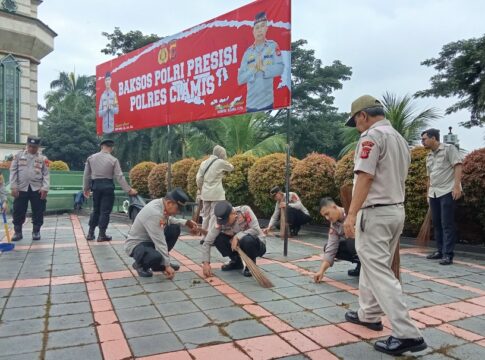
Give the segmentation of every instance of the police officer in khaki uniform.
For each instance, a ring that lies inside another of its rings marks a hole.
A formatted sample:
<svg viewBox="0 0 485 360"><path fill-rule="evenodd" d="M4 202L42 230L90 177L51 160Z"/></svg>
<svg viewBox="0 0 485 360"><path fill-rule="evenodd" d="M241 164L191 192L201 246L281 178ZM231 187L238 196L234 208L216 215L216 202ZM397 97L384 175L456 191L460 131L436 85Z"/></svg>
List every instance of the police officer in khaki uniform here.
<svg viewBox="0 0 485 360"><path fill-rule="evenodd" d="M95 236L95 228L99 226L98 242L109 241L113 238L105 233L109 223L110 215L114 202L115 195L114 190L115 186L113 180L114 177L125 192L129 195L136 195L137 191L129 186L124 177L118 159L111 155L114 145L114 141L110 139L105 139L100 143L101 151L88 157L85 165L83 181L83 190L86 198L90 197L90 191L92 191L93 199L93 208L89 222L89 229L86 240L94 240Z"/></svg>
<svg viewBox="0 0 485 360"><path fill-rule="evenodd" d="M39 153L40 142L40 138L33 136L29 136L27 140L27 145L26 149L19 152L14 156L10 169L10 179L11 193L14 198L13 207L13 221L15 234L11 240L18 241L23 238L22 231L22 226L25 221L29 200L30 201L32 212L32 219L33 227L32 240L41 240L40 229L43 224L44 213L46 206L46 199L49 189L50 182L49 177L49 161L46 156Z"/></svg>
<svg viewBox="0 0 485 360"><path fill-rule="evenodd" d="M414 352L424 350L427 346L420 332L410 318L404 299L401 285L391 269L392 257L397 247L404 225L405 213L404 209L405 183L410 162L410 154L407 142L392 126L385 116L384 108L380 101L370 95L364 95L353 102L351 108L351 116L345 125L357 128L361 135L354 158L354 189L348 215L344 223L345 236L356 238L356 249L361 262L361 272L359 280L359 311L347 311L345 316L346 320L377 331L382 329L381 316L387 315L392 326L392 336L385 340L377 341L373 347L378 351L397 356L407 351Z"/></svg>

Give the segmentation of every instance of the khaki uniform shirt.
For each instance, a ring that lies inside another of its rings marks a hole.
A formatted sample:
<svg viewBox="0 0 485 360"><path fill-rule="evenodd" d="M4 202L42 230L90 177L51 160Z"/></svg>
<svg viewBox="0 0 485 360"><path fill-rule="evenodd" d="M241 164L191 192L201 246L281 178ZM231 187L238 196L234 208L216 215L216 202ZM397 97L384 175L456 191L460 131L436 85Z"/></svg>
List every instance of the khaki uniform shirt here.
<svg viewBox="0 0 485 360"><path fill-rule="evenodd" d="M115 178L125 192L128 192L131 188L125 179L118 160L109 153L101 151L88 157L85 166L83 180L83 187L84 191L89 191L91 187L91 180L98 179L111 179Z"/></svg>
<svg viewBox="0 0 485 360"><path fill-rule="evenodd" d="M252 210L249 206L243 205L244 206L234 207L237 213L237 217L233 225L219 225L217 224L210 229L206 237L202 247L202 262L210 262L210 249L216 238L221 232L231 236L237 236L238 240L247 235L251 235L257 237L266 244L265 239L257 218Z"/></svg>
<svg viewBox="0 0 485 360"><path fill-rule="evenodd" d="M130 257L134 248L140 243L152 241L155 245L155 249L163 256L163 264L167 265L170 264L170 258L167 244L164 232L164 227L168 224L185 224L188 220L172 217L166 215L162 198L151 201L143 207L136 217L134 222L128 234L125 244L125 251Z"/></svg>
<svg viewBox="0 0 485 360"><path fill-rule="evenodd" d="M26 150L24 150L19 152L15 155L10 168L10 185L12 190L28 191L29 185L33 191L43 190L48 192L50 184L48 161L47 157L39 153L31 154Z"/></svg>
<svg viewBox="0 0 485 360"><path fill-rule="evenodd" d="M429 152L426 161L427 174L430 180L430 184L428 192L428 196L433 198L442 196L452 192L455 183L454 174L454 167L457 165L462 163L462 158L457 148L453 145L440 143L440 144L437 150Z"/></svg>
<svg viewBox="0 0 485 360"><path fill-rule="evenodd" d="M345 239L343 223L345 220L346 216L344 213L344 219L341 221L336 221L335 223L331 223L328 235L328 240L324 249L323 257L324 261L325 259L332 267L339 247L340 241Z"/></svg>
<svg viewBox="0 0 485 360"><path fill-rule="evenodd" d="M302 203L299 197L296 193L290 191L289 196L289 207L291 207L301 211L307 215L309 215L309 212L306 208ZM286 201L286 194L285 196L281 202L276 201L274 212L270 220L268 227L272 228L279 219L280 217L281 208L280 210L280 203L285 203Z"/></svg>
<svg viewBox="0 0 485 360"><path fill-rule="evenodd" d="M367 130L361 134L354 158L354 187L356 182L358 172L364 172L374 176L373 181L363 207L379 204L395 204L404 202L405 196L405 183L411 159L408 145L405 139L395 130L386 118L377 122Z"/></svg>
<svg viewBox="0 0 485 360"><path fill-rule="evenodd" d="M197 173L196 180L198 188L201 189L201 199L204 201L220 201L225 200L225 193L222 182L225 172L230 172L234 170L234 166L224 159L218 159L215 155L211 155L208 159L202 162ZM205 173L205 171L211 162L212 164Z"/></svg>

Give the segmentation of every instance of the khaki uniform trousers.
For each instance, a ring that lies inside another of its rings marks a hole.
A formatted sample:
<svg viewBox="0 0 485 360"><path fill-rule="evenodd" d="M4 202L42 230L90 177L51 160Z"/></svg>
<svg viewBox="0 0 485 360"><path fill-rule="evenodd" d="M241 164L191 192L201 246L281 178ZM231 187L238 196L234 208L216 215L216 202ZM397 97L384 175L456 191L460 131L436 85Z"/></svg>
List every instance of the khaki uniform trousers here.
<svg viewBox="0 0 485 360"><path fill-rule="evenodd" d="M202 215L203 219L202 224L202 229L209 231L211 229L216 225L217 220L214 214L214 210L216 205L219 201L203 201Z"/></svg>
<svg viewBox="0 0 485 360"><path fill-rule="evenodd" d="M397 338L418 338L423 336L411 320L404 298L402 288L391 269L392 259L404 226L405 212L403 205L391 205L364 209L358 211L356 223L356 248L361 264L361 269L359 281L359 306L358 315L360 320L366 322L376 322L381 321L381 316L387 315L392 326L392 335Z"/></svg>

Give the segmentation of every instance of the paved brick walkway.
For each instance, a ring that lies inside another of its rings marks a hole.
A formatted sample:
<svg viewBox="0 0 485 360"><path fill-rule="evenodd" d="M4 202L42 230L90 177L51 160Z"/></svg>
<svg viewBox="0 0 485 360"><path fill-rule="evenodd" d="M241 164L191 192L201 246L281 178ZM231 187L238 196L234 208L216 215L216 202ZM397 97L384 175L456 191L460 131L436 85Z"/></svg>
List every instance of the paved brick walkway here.
<svg viewBox="0 0 485 360"><path fill-rule="evenodd" d="M0 254L0 359L127 359L134 358L168 360L205 359L209 360L268 359L392 359L372 349L373 342L390 334L389 322L382 332L374 332L343 321L345 310L357 308L358 280L347 276L350 264L338 263L329 271L325 284L314 284L309 276L320 264L319 255L323 240L303 232L301 237L290 242L288 260L282 257L282 241L277 238L269 238L266 258L258 262L276 287L264 290L252 279L235 272L227 273L215 270L216 276L206 281L201 276L199 241L195 237L183 236L172 253L182 266L173 281L167 281L160 273L149 279L136 278L131 268L132 260L123 252L123 239L129 228L128 224L117 222L110 227L114 240L110 243L89 243L83 238L88 225L86 216L47 216L40 242L32 243L29 232L25 231L25 239L17 244L15 251ZM485 359L485 262L461 257L454 266L444 267L425 259L417 248L406 248L401 251L404 288L411 314L422 331L430 347L425 351L414 355L427 359ZM215 261L223 262L214 248Z"/></svg>

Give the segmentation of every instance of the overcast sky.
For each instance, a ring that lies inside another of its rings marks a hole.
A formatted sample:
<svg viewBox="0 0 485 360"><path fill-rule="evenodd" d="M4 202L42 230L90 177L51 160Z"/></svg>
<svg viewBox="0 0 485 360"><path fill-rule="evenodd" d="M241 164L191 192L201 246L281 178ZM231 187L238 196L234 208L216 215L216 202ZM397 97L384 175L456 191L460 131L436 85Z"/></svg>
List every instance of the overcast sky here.
<svg viewBox="0 0 485 360"><path fill-rule="evenodd" d="M485 33L483 0L408 0L404 1L386 0L292 0L292 39L308 39L308 47L316 50L316 56L328 65L336 58L352 68L353 74L351 80L344 83L343 89L334 93L336 106L342 111L349 112L351 102L357 97L366 93L379 97L387 91L401 95L410 94L429 87L429 78L434 74L434 70L420 65L421 61L437 56L443 45L456 40L480 37ZM251 2L246 0L102 0L67 1L63 0L45 0L39 7L39 18L57 33L54 51L42 60L39 70L39 100L42 104L44 95L49 89L49 83L58 77L59 71L74 72L78 75L94 75L96 65L111 58L99 52L108 42L101 32L112 32L117 25L124 32L131 30L139 30L146 34L171 35ZM463 148L470 150L485 146L485 130L480 128L465 129L457 124L469 118L469 112L463 111L437 120L432 126L439 128L443 134L448 132L448 126L453 126ZM455 99L442 99L427 98L417 100L419 108L436 107L444 114L444 109L453 103Z"/></svg>

